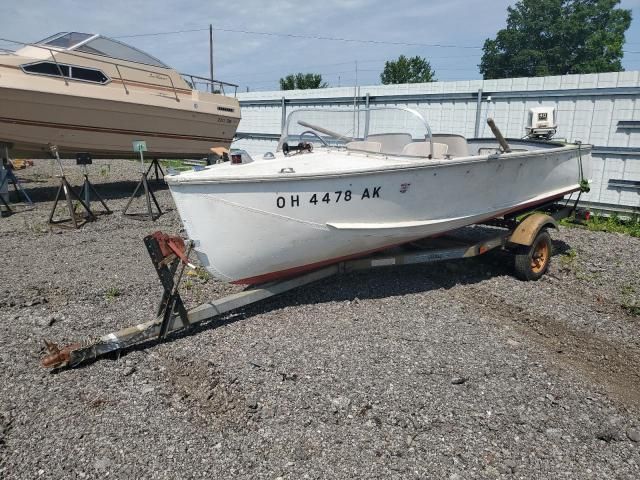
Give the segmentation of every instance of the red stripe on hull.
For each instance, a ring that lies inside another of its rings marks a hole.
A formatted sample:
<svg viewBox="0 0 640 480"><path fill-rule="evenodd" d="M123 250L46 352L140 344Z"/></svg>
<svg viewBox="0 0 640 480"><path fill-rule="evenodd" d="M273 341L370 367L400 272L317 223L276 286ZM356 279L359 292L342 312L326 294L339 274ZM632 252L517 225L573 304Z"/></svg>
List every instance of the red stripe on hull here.
<svg viewBox="0 0 640 480"><path fill-rule="evenodd" d="M209 137L189 135L174 134L166 132L157 132L129 130L105 127L94 127L70 124L65 124L50 122L38 121L34 121L12 118L0 117L0 123L6 123L47 128L70 130L85 131L101 133L117 134L135 137L143 136L152 137L157 137L170 139L183 140L203 141L212 143L219 142L229 142L234 136L228 138L214 137Z"/></svg>
<svg viewBox="0 0 640 480"><path fill-rule="evenodd" d="M344 261L359 258L369 254L382 251L414 241L414 240L392 244L366 251L313 263L274 272L272 272L231 282L232 284L249 285L258 284L288 278L306 272ZM529 202L514 208L508 209L480 220L476 223L489 220L510 213L538 205L542 205L563 197L568 194L579 190L579 187L565 191L564 193L536 201ZM441 232L430 237L441 236L453 230Z"/></svg>

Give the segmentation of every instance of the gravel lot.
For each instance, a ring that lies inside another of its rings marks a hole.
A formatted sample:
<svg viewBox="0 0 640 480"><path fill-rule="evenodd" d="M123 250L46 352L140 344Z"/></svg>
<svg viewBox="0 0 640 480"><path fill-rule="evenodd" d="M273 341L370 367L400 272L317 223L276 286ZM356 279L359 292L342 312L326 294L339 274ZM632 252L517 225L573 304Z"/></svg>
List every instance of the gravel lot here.
<svg viewBox="0 0 640 480"><path fill-rule="evenodd" d="M43 337L64 343L105 333L152 318L161 290L142 242L143 236L157 229L177 234L181 228L167 188L158 190L158 199L166 212L155 224L120 215L137 178L135 162L98 160L91 168L93 180L116 212L78 230L49 231L46 221L56 187L50 160L18 173L37 203L36 209L0 219L0 240L4 254L0 294L0 478L247 478L282 479L399 478L468 479L479 478L640 479L640 318L632 307L640 295L640 238L563 228L552 234L556 252L550 273L538 282L523 283L510 276L509 256L497 253L466 261L364 272L326 280L210 323L165 343L155 343L75 369L53 372L40 367ZM197 276L189 278L185 296L189 307L237 289ZM80 184L79 167L68 167L70 182Z"/></svg>

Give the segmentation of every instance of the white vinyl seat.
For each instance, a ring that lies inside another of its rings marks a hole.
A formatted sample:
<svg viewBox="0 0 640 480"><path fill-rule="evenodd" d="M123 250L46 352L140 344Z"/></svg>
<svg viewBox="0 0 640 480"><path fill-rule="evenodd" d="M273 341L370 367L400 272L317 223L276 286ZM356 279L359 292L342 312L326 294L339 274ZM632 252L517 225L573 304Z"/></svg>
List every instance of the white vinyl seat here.
<svg viewBox="0 0 640 480"><path fill-rule="evenodd" d="M345 145L348 150L361 151L373 153L380 153L382 149L382 145L380 142L368 141L354 141L346 143Z"/></svg>
<svg viewBox="0 0 640 480"><path fill-rule="evenodd" d="M407 133L392 133L388 134L368 134L367 141L381 142L381 153L392 154L400 154L402 150L407 144L412 142L412 136Z"/></svg>
<svg viewBox="0 0 640 480"><path fill-rule="evenodd" d="M448 148L447 144L433 142L433 155L431 149L431 145L428 141L426 142L415 142L408 144L403 148L402 153L404 155L411 156L428 157L431 153L433 158L443 158L447 154Z"/></svg>
<svg viewBox="0 0 640 480"><path fill-rule="evenodd" d="M467 141L465 137L461 135L451 134L433 134L433 141L436 142L446 144L449 146L447 153L448 156L455 157L465 157L470 155L470 150Z"/></svg>

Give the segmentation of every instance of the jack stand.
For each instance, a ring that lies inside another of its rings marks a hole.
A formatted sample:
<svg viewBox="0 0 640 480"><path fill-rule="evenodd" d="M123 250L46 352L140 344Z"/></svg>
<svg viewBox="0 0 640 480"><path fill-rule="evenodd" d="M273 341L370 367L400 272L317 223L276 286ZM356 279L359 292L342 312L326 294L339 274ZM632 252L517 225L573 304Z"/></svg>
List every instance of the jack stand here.
<svg viewBox="0 0 640 480"><path fill-rule="evenodd" d="M15 175L13 171L13 167L10 161L9 152L9 145L5 144L0 144L3 149L3 153L0 168L0 202L3 206L0 206L0 215L11 215L14 211L16 205L11 206L10 201L8 187L10 182L13 186L18 201L22 195L24 201L20 206L25 210L33 208L33 203L26 191L23 189L19 180ZM1 193L6 186L7 188L7 199Z"/></svg>
<svg viewBox="0 0 640 480"><path fill-rule="evenodd" d="M88 175L87 166L83 164L83 173L84 181L79 196L84 199L85 204L90 208L91 203L91 199L92 193L96 198L102 205L104 209L104 214L109 214L113 213L108 207L104 199L99 195L94 186L89 180Z"/></svg>
<svg viewBox="0 0 640 480"><path fill-rule="evenodd" d="M0 194L0 203L3 205L0 205L0 217L8 216L14 213L9 204L2 194Z"/></svg>
<svg viewBox="0 0 640 480"><path fill-rule="evenodd" d="M155 181L159 183L159 172L162 176L163 181L164 179L165 173L162 168L157 158L154 157L148 169L147 170L147 177L153 168L154 169Z"/></svg>
<svg viewBox="0 0 640 480"><path fill-rule="evenodd" d="M58 150L56 146L51 146L50 149L56 160L61 174L56 176L60 179L60 183L48 221L49 225L58 225L62 227L69 227L65 223L71 221L74 228L78 228L88 222L96 220L95 216L89 207L73 188L66 179L59 155ZM64 196L69 214L69 218L65 218L57 220L53 220L57 207L58 203ZM76 200L83 208L86 213L84 218L76 214L76 207L73 206L72 199Z"/></svg>
<svg viewBox="0 0 640 480"><path fill-rule="evenodd" d="M156 198L152 190L149 185L147 176L151 168L145 172L144 163L143 151L139 149L141 164L141 178L123 211L123 215L136 217L145 216L150 220L154 221L162 215L162 211ZM126 213L133 201L136 197L141 188L143 188L147 207L147 213ZM158 212L154 214L152 207L152 200Z"/></svg>

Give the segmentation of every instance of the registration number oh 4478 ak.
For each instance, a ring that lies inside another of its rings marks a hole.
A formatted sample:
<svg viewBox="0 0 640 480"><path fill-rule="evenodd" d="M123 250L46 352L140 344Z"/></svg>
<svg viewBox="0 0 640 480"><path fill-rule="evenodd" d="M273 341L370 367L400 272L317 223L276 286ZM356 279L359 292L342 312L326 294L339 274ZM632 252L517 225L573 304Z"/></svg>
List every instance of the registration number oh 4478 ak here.
<svg viewBox="0 0 640 480"><path fill-rule="evenodd" d="M381 186L366 187L362 190L355 191L350 189L327 192L301 194L279 195L276 198L276 206L281 209L287 207L299 207L305 203L317 206L326 205L333 203L349 202L354 201L363 201L377 199L381 198Z"/></svg>

